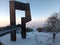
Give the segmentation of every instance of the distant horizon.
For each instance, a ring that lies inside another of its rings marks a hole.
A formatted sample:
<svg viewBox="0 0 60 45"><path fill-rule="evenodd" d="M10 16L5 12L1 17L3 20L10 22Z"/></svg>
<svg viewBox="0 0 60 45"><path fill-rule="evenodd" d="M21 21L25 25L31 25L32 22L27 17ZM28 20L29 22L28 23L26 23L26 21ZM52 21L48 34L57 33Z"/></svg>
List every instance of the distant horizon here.
<svg viewBox="0 0 60 45"><path fill-rule="evenodd" d="M26 3L30 3L30 9L31 13L32 21L27 24L27 26L30 26L30 24L33 28L32 23L36 25L36 26L39 25L38 22L40 22L40 24L43 24L42 22L43 22L52 14L56 12L60 12L60 0L15 0L17 1ZM10 11L9 0L1 0L0 3L0 27L10 25ZM19 24L20 24L21 17L24 17L25 15L25 11L18 10L14 11L16 12L16 23ZM36 24L32 22L34 22L35 20Z"/></svg>
<svg viewBox="0 0 60 45"><path fill-rule="evenodd" d="M26 27L32 27L30 28L35 27L42 27L42 25L46 22L44 21L38 21L34 20L36 21L31 21L27 23L26 22ZM9 23L6 23L2 25L1 24L0 22L0 27L10 26L8 25L10 25L10 21ZM16 25L20 24L21 23L17 23Z"/></svg>

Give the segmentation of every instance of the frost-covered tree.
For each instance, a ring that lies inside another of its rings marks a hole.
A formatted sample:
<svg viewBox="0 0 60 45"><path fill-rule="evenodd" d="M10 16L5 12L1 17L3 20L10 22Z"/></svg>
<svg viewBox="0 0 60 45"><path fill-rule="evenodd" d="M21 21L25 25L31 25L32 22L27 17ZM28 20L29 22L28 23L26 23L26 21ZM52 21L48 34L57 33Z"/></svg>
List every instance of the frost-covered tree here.
<svg viewBox="0 0 60 45"><path fill-rule="evenodd" d="M53 37L54 39L56 34L55 33L60 31L60 13L55 13L50 17L48 18L47 22L47 26L49 31L53 32Z"/></svg>
<svg viewBox="0 0 60 45"><path fill-rule="evenodd" d="M57 32L60 30L60 19L58 18L59 14L58 13L54 13L51 17L48 18L47 23L47 27L51 29L48 31Z"/></svg>

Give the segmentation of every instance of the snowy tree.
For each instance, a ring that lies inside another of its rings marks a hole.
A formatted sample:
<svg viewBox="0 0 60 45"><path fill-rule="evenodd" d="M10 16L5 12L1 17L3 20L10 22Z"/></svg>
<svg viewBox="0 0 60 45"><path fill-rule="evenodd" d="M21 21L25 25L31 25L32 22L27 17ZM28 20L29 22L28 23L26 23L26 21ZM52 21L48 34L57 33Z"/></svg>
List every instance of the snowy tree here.
<svg viewBox="0 0 60 45"><path fill-rule="evenodd" d="M58 18L59 14L58 13L54 13L51 17L48 18L47 23L47 27L52 29L49 30L53 32L58 32L58 31L60 28L60 19Z"/></svg>
<svg viewBox="0 0 60 45"><path fill-rule="evenodd" d="M56 34L55 33L60 31L60 18L59 20L60 15L59 17L60 13L55 13L50 17L49 17L47 21L47 25L48 29L51 29L49 31L53 32L53 37L54 39Z"/></svg>

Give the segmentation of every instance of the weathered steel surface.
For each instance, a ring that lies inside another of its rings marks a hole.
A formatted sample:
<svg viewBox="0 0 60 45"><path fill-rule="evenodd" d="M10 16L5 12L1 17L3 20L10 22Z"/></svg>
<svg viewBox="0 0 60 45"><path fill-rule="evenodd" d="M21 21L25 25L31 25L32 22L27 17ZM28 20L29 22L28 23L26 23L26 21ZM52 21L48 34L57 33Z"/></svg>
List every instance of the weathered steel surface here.
<svg viewBox="0 0 60 45"><path fill-rule="evenodd" d="M16 25L16 21L15 10L14 1L10 1L10 25L13 26L11 25ZM16 31L12 31L11 34L11 39L12 41L16 41Z"/></svg>

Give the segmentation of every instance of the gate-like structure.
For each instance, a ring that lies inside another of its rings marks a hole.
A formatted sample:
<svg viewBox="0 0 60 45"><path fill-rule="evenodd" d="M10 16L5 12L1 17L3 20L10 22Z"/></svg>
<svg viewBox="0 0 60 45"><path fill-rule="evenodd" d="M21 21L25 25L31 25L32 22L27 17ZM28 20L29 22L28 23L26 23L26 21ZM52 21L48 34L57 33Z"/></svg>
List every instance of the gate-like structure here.
<svg viewBox="0 0 60 45"><path fill-rule="evenodd" d="M12 0L10 0L10 26L12 26L16 25L16 17L15 10L21 10L25 11L25 17L22 17L21 20L21 36L22 38L26 38L26 23L32 20L31 19L30 7L29 3L24 3ZM11 33L11 39L12 41L16 41L16 30L13 31L9 33Z"/></svg>

